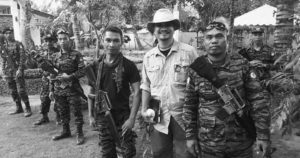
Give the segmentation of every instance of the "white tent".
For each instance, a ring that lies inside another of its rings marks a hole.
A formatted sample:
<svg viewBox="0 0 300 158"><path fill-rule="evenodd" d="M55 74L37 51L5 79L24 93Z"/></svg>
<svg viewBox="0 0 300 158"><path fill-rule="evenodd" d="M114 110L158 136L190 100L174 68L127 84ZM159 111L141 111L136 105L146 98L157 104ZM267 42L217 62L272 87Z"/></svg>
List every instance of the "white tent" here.
<svg viewBox="0 0 300 158"><path fill-rule="evenodd" d="M234 21L234 26L243 25L275 25L276 23L276 14L277 8L273 7L269 5L266 4L262 6L246 13L242 15L235 18Z"/></svg>

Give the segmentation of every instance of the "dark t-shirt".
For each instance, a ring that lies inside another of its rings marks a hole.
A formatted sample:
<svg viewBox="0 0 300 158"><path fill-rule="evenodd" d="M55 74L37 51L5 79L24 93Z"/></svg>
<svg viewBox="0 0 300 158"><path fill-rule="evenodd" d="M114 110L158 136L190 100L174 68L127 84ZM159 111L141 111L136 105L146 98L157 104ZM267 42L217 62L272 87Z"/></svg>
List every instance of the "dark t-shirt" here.
<svg viewBox="0 0 300 158"><path fill-rule="evenodd" d="M124 69L122 79L122 87L118 94L117 90L117 86L113 76L115 75L115 67L109 67L108 65L104 64L103 68L102 73L100 88L108 93L112 106L112 112L115 113L124 112L129 114L130 112L129 101L129 97L131 93L130 88L130 84L137 82L140 82L140 76L137 68L135 64L131 61L124 57L123 60L123 67Z"/></svg>

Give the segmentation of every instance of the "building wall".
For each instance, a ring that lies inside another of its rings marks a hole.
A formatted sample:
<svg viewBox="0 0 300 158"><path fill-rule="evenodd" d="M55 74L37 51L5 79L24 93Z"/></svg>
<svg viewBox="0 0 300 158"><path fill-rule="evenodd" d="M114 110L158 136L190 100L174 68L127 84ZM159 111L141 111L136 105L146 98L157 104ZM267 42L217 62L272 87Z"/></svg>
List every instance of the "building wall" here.
<svg viewBox="0 0 300 158"><path fill-rule="evenodd" d="M0 13L0 28L1 32L4 28L8 27L12 27L13 25L13 20L12 15L1 15Z"/></svg>
<svg viewBox="0 0 300 158"><path fill-rule="evenodd" d="M14 35L15 39L20 41L21 37L20 38L20 33L19 28L20 30L20 25L19 23L20 19L18 18L19 12L18 5L17 7L17 2L16 2L12 0L0 0L0 6L10 6L11 8L11 12L13 25L12 26L14 29ZM1 23L0 25L2 25Z"/></svg>

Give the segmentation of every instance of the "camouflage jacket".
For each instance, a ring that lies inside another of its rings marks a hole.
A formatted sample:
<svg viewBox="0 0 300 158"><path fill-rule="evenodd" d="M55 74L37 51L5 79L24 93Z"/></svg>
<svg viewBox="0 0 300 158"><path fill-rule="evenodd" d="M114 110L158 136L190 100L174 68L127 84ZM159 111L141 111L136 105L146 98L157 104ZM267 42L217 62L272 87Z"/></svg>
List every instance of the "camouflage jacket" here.
<svg viewBox="0 0 300 158"><path fill-rule="evenodd" d="M12 76L14 76L16 71L19 69L22 70L24 70L25 64L25 51L23 46L22 43L21 43L17 41L14 41L9 43L7 42L4 43L1 50L1 56L3 60L2 67L2 69L5 75Z"/></svg>
<svg viewBox="0 0 300 158"><path fill-rule="evenodd" d="M76 71L81 69L85 66L84 64L83 57L80 52L73 50L72 50L67 53L63 54L62 55L61 51L53 54L51 58L53 58L52 64L58 69L58 71L59 75L63 75L65 73L69 75L73 75ZM71 81L66 81L66 83L62 83L61 81L56 80L52 80L50 88L50 90L55 92L54 93L55 95L64 96L78 95L79 93L78 89L81 89L78 79L72 77ZM67 85L66 87L64 86Z"/></svg>
<svg viewBox="0 0 300 158"><path fill-rule="evenodd" d="M245 145L245 142L249 142L248 145L252 143L250 138L248 137L247 132L236 120L234 115L230 115L228 119L222 120L218 119L215 114L224 104L217 92L215 87L206 79L198 75L193 69L189 68L188 71L188 79L186 89L187 97L186 95L183 116L185 123L186 139L198 139L203 146L210 147L217 150L222 150L229 145L228 142L234 142L229 146L234 149ZM250 109L250 115L254 121L257 134L257 139L267 140L270 139L270 131L269 133L270 122L269 101L264 98L264 91L260 84L254 71L250 70L248 61L238 54L227 54L225 64L218 66L213 64L213 68L220 79L225 79L230 88L236 88L247 103Z"/></svg>
<svg viewBox="0 0 300 158"><path fill-rule="evenodd" d="M272 49L272 48L266 45L263 45L261 49L258 51L251 47L247 49L247 48L242 49L239 51L239 55L240 54L244 57L249 61L257 60L262 62L262 63L266 65L264 68L260 68L256 67L256 69L260 69L260 73L259 71L258 73L260 80L268 78L270 78L269 70L273 67L273 63L275 62L275 54Z"/></svg>
<svg viewBox="0 0 300 158"><path fill-rule="evenodd" d="M42 52L41 51L41 55L43 58L52 62L54 61L54 57L56 57L52 54L59 52L59 49L58 49L54 47L52 49L46 50ZM50 73L46 71L43 71L43 76L46 77L50 75Z"/></svg>

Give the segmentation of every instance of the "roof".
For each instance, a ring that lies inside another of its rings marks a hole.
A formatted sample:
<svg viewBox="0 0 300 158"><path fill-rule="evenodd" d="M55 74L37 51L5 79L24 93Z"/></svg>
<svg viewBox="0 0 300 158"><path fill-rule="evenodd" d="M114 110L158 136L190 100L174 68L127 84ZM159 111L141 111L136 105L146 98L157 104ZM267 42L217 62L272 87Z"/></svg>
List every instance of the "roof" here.
<svg viewBox="0 0 300 158"><path fill-rule="evenodd" d="M55 17L53 15L43 12L33 9L32 8L32 13L40 16L53 19Z"/></svg>
<svg viewBox="0 0 300 158"><path fill-rule="evenodd" d="M277 8L271 6L267 4L264 4L264 5L246 13L242 15L235 18L234 21L234 26L245 25L275 25L276 23L276 14Z"/></svg>

